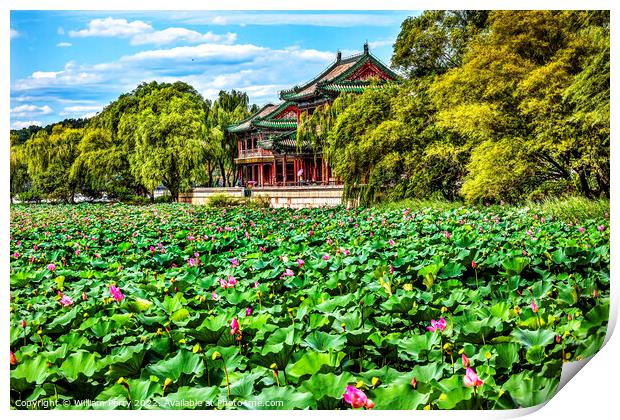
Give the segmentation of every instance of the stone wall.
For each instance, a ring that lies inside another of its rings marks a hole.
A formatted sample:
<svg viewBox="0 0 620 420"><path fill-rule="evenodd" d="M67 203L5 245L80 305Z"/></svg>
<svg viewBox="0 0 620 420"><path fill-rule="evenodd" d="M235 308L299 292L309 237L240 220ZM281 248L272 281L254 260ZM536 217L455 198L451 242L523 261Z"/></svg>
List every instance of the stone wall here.
<svg viewBox="0 0 620 420"><path fill-rule="evenodd" d="M334 207L342 204L343 186L304 186L302 187L268 187L254 188L249 191L250 197L268 197L272 208L288 207L293 208L328 207ZM206 204L209 197L215 194L226 194L235 197L244 197L244 188L197 188L188 193L181 193L179 197L180 202L195 204Z"/></svg>
<svg viewBox="0 0 620 420"><path fill-rule="evenodd" d="M244 197L244 189L240 187L223 187L221 188L195 188L190 192L179 194L179 202L188 203L198 205L205 205L210 197L217 194L224 194L240 198Z"/></svg>

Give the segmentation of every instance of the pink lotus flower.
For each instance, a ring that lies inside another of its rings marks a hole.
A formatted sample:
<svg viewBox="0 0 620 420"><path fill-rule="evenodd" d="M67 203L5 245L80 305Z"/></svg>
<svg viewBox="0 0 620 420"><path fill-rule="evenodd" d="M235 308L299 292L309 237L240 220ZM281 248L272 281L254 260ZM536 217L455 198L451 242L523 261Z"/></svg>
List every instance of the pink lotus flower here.
<svg viewBox="0 0 620 420"><path fill-rule="evenodd" d="M223 279L219 279L220 286L225 289L229 286L228 285L227 282Z"/></svg>
<svg viewBox="0 0 620 420"><path fill-rule="evenodd" d="M213 300L217 300L219 299L218 295L214 292L212 292L211 296Z"/></svg>
<svg viewBox="0 0 620 420"><path fill-rule="evenodd" d="M18 252L14 252L13 256L15 259L19 259L20 255Z"/></svg>
<svg viewBox="0 0 620 420"><path fill-rule="evenodd" d="M390 263L389 268L389 272L390 274L394 274L394 268Z"/></svg>
<svg viewBox="0 0 620 420"><path fill-rule="evenodd" d="M265 252L266 250L267 249L263 246L260 246L259 249L261 252Z"/></svg>
<svg viewBox="0 0 620 420"><path fill-rule="evenodd" d="M302 268L303 267L305 263L304 260L300 259L298 259L297 262L299 268Z"/></svg>
<svg viewBox="0 0 620 420"><path fill-rule="evenodd" d="M114 285L110 285L109 290L110 294L117 302L121 302L124 298L125 297L123 293L121 292L120 288Z"/></svg>
<svg viewBox="0 0 620 420"><path fill-rule="evenodd" d="M531 304L531 308L534 313L537 313L539 309L538 305L536 304L535 300L532 300Z"/></svg>
<svg viewBox="0 0 620 420"><path fill-rule="evenodd" d="M235 334L239 333L239 324L237 319L235 318L233 318L230 325L231 329L230 331L231 335L235 335Z"/></svg>
<svg viewBox="0 0 620 420"><path fill-rule="evenodd" d="M417 387L417 382L416 377L413 377L410 383L411 383L412 386L415 390Z"/></svg>
<svg viewBox="0 0 620 420"><path fill-rule="evenodd" d="M447 239L449 239L453 236L452 235L450 232L446 231L444 231L444 234Z"/></svg>
<svg viewBox="0 0 620 420"><path fill-rule="evenodd" d="M439 330L440 332L444 331L447 325L445 318L441 318L437 321L433 319L431 321L431 326L427 327L428 330L432 332Z"/></svg>
<svg viewBox="0 0 620 420"><path fill-rule="evenodd" d="M463 352L462 357L462 363L464 367L468 368L470 367L470 363L468 358Z"/></svg>
<svg viewBox="0 0 620 420"><path fill-rule="evenodd" d="M333 240L331 239L327 239L326 242L328 245L332 245L333 244Z"/></svg>
<svg viewBox="0 0 620 420"><path fill-rule="evenodd" d="M483 381L479 378L477 374L473 369L468 367L466 370L466 373L464 377L464 382L465 386L473 386L475 387L483 385Z"/></svg>
<svg viewBox="0 0 620 420"><path fill-rule="evenodd" d="M26 328L27 324L25 320L23 319L22 318L21 324L22 328Z"/></svg>
<svg viewBox="0 0 620 420"><path fill-rule="evenodd" d="M56 265L52 263L50 264L48 264L47 269L52 272L56 270Z"/></svg>
<svg viewBox="0 0 620 420"><path fill-rule="evenodd" d="M257 280L254 284L254 288L258 288L260 285L260 284Z"/></svg>
<svg viewBox="0 0 620 420"><path fill-rule="evenodd" d="M388 243L390 246L394 246L395 244L395 240L394 242L391 238L390 240L389 238Z"/></svg>
<svg viewBox="0 0 620 420"><path fill-rule="evenodd" d="M330 258L331 257L327 254L324 254L322 257L323 260L329 260Z"/></svg>
<svg viewBox="0 0 620 420"><path fill-rule="evenodd" d="M75 255L76 257L80 255L80 250L78 249L75 250Z"/></svg>
<svg viewBox="0 0 620 420"><path fill-rule="evenodd" d="M249 307L247 307L245 311L246 315L246 316L250 316L252 313L252 309Z"/></svg>
<svg viewBox="0 0 620 420"><path fill-rule="evenodd" d="M597 225L597 230L599 231L603 231L605 230L605 226L603 225L599 225L598 227Z"/></svg>
<svg viewBox="0 0 620 420"><path fill-rule="evenodd" d="M65 307L69 306L74 303L73 302L71 298L59 292L59 294L61 297L59 301L59 303Z"/></svg>
<svg viewBox="0 0 620 420"><path fill-rule="evenodd" d="M283 277L293 277L295 275L293 271L287 268L283 274Z"/></svg>
<svg viewBox="0 0 620 420"><path fill-rule="evenodd" d="M234 277L229 275L228 278L228 287L233 287L237 284L237 280Z"/></svg>
<svg viewBox="0 0 620 420"><path fill-rule="evenodd" d="M188 263L188 264L190 267L194 267L195 266L195 262L194 258L189 258Z"/></svg>
<svg viewBox="0 0 620 420"><path fill-rule="evenodd" d="M478 264L474 261L471 262L471 267L475 269L475 267L476 269Z"/></svg>
<svg viewBox="0 0 620 420"><path fill-rule="evenodd" d="M194 236L190 234L187 238L190 242L191 241L195 240L195 237Z"/></svg>
<svg viewBox="0 0 620 420"><path fill-rule="evenodd" d="M585 228L583 227L578 227L578 231L581 233L583 233L585 230Z"/></svg>
<svg viewBox="0 0 620 420"><path fill-rule="evenodd" d="M234 257L231 261L232 266L235 267L239 265L239 261L235 258Z"/></svg>
<svg viewBox="0 0 620 420"><path fill-rule="evenodd" d="M342 251L345 256L349 256L350 255L350 251L347 249L343 249L343 251Z"/></svg>
<svg viewBox="0 0 620 420"><path fill-rule="evenodd" d="M151 254L155 252L155 250L156 250L154 246L150 246L149 250Z"/></svg>
<svg viewBox="0 0 620 420"><path fill-rule="evenodd" d="M16 357L12 351L10 351L10 365L16 365L18 362Z"/></svg>
<svg viewBox="0 0 620 420"><path fill-rule="evenodd" d="M367 397L364 392L360 390L353 386L349 385L346 389L345 394L344 392L343 397L346 403L351 404L352 408L359 408L367 406L369 401ZM373 408L375 403L372 403Z"/></svg>

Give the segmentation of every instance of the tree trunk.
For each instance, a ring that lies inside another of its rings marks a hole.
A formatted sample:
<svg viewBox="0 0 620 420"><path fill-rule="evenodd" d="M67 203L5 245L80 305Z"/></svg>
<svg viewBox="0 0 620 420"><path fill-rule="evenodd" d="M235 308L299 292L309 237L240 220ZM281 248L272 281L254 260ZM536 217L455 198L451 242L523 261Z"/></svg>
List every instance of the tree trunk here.
<svg viewBox="0 0 620 420"><path fill-rule="evenodd" d="M208 186L211 187L213 186L213 176L212 172L213 170L211 166L211 162L207 160L208 183Z"/></svg>
<svg viewBox="0 0 620 420"><path fill-rule="evenodd" d="M226 172L225 170L223 161L220 160L219 162L219 166L222 179L222 186L225 186L226 184L227 179L226 178Z"/></svg>
<svg viewBox="0 0 620 420"><path fill-rule="evenodd" d="M579 170L579 179L581 191L585 196L585 197L590 198L592 194L588 183L587 176L585 170L581 170L580 172Z"/></svg>

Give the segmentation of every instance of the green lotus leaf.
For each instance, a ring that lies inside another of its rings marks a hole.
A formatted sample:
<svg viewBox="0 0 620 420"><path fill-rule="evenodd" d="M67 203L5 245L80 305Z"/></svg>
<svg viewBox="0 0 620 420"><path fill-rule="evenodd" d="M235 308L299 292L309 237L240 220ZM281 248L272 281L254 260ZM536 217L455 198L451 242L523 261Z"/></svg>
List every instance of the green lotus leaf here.
<svg viewBox="0 0 620 420"><path fill-rule="evenodd" d="M217 407L218 396L220 391L218 387L193 387L185 386L179 388L176 392L168 394L163 397L157 397L153 399L159 408L166 409L180 410L181 409L208 409L213 407Z"/></svg>
<svg viewBox="0 0 620 420"><path fill-rule="evenodd" d="M515 340L528 348L528 349L533 346L537 346L544 347L549 344L552 343L556 335L554 331L542 329L534 330L530 330L514 329L511 334Z"/></svg>
<svg viewBox="0 0 620 420"><path fill-rule="evenodd" d="M96 353L90 353L86 351L78 351L78 352L71 354L62 364L59 369L59 373L65 377L70 382L77 380L80 375L90 377L99 370L98 360L100 359L100 355Z"/></svg>
<svg viewBox="0 0 620 420"><path fill-rule="evenodd" d="M316 351L322 352L331 351L339 351L343 349L345 345L347 340L345 336L341 335L336 335L330 334L320 331L312 331L304 340L302 344Z"/></svg>
<svg viewBox="0 0 620 420"><path fill-rule="evenodd" d="M549 378L536 375L532 375L528 372L523 372L511 376L508 381L501 387L510 394L516 405L522 407L531 407L548 401L555 393L559 382L559 378Z"/></svg>
<svg viewBox="0 0 620 420"><path fill-rule="evenodd" d="M380 410L410 410L423 408L429 402L430 394L417 391L409 384L402 383L378 388L369 393L370 397L375 403L375 409Z"/></svg>
<svg viewBox="0 0 620 420"><path fill-rule="evenodd" d="M31 359L22 360L15 369L11 371L11 378L24 379L29 383L43 384L47 378L57 370L55 366L50 364L46 357L38 356Z"/></svg>
<svg viewBox="0 0 620 420"><path fill-rule="evenodd" d="M282 387L269 387L264 389L261 393L254 397L249 398L245 406L250 409L284 410L316 408L316 402L313 396L310 392L301 392L290 386L284 386Z"/></svg>
<svg viewBox="0 0 620 420"><path fill-rule="evenodd" d="M178 380L183 374L200 376L204 371L205 366L203 361L199 355L191 352L190 351L180 350L172 357L148 366L146 368L148 372L162 379L170 378L174 381Z"/></svg>
<svg viewBox="0 0 620 420"><path fill-rule="evenodd" d="M298 360L287 368L288 374L294 377L301 377L305 375L313 375L319 373L325 373L334 371L339 366L341 361L347 355L343 352L331 353L323 353L308 351Z"/></svg>

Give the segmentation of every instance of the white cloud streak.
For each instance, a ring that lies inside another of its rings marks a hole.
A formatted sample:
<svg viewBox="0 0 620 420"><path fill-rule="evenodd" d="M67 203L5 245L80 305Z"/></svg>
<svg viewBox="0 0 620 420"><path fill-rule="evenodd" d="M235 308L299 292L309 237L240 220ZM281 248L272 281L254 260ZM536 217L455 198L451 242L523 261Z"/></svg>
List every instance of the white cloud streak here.
<svg viewBox="0 0 620 420"><path fill-rule="evenodd" d="M94 19L89 22L86 29L69 31L69 37L119 37L123 38L127 37L131 37L141 33L152 31L153 27L149 24L139 20L129 22L125 19L117 19L110 17L102 19Z"/></svg>
<svg viewBox="0 0 620 420"><path fill-rule="evenodd" d="M38 106L31 104L26 104L22 105L19 105L11 109L11 117L28 117L36 115L46 115L50 114L54 111L50 106L46 105L42 106Z"/></svg>
<svg viewBox="0 0 620 420"><path fill-rule="evenodd" d="M34 125L35 126L43 126L42 122L40 121L30 120L28 121L15 121L11 124L11 128L14 129L18 130L20 129L29 127Z"/></svg>
<svg viewBox="0 0 620 420"><path fill-rule="evenodd" d="M85 29L69 31L69 37L103 37L130 38L131 45L144 45L148 44L159 45L166 45L181 42L193 44L198 43L221 43L230 44L235 42L237 37L236 33L216 34L210 31L204 34L197 31L179 27L171 27L161 30L155 30L151 24L139 20L131 21L109 17L101 19L94 19L90 21Z"/></svg>
<svg viewBox="0 0 620 420"><path fill-rule="evenodd" d="M55 45L60 48L64 48L71 47L72 45L71 43L67 42L60 42Z"/></svg>

